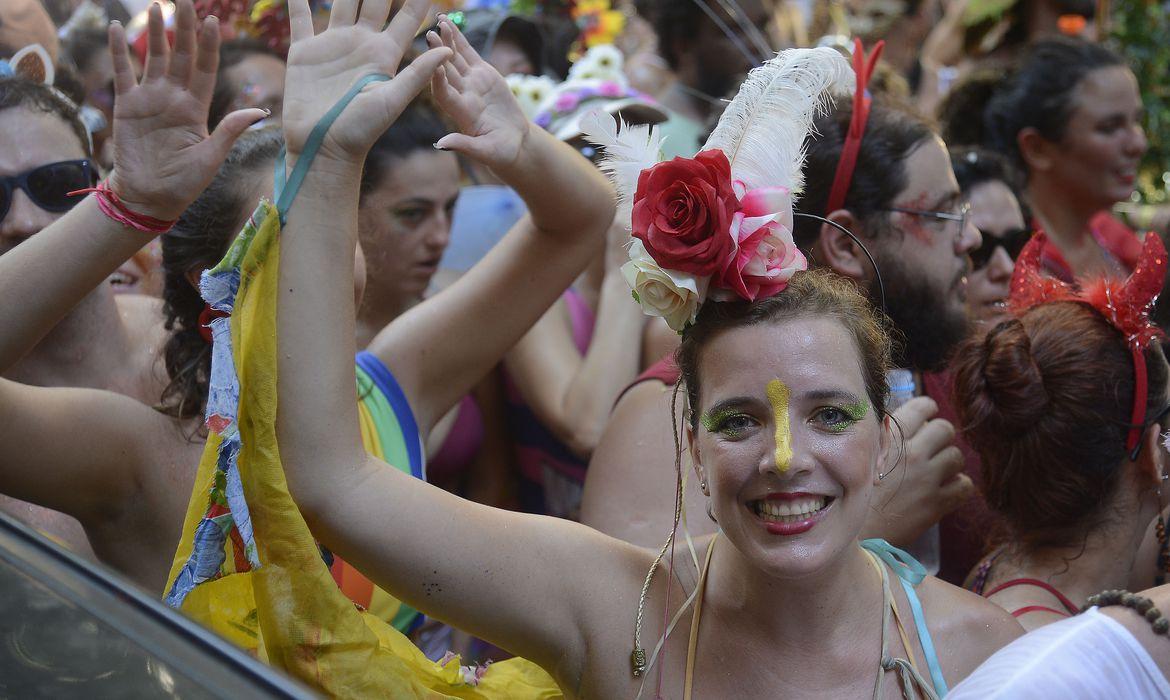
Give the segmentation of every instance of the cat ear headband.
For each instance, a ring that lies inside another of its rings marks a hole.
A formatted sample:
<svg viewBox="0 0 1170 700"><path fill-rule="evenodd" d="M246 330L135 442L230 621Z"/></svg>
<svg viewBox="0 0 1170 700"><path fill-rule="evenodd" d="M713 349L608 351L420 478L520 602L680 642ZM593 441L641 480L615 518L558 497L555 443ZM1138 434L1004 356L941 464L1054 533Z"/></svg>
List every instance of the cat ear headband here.
<svg viewBox="0 0 1170 700"><path fill-rule="evenodd" d="M21 78L47 87L60 99L78 111L80 116L81 109L74 101L54 86L55 72L51 58L45 48L39 44L33 44L20 49L9 60L0 59L0 78ZM92 135L87 125L86 131L89 153L93 153Z"/></svg>

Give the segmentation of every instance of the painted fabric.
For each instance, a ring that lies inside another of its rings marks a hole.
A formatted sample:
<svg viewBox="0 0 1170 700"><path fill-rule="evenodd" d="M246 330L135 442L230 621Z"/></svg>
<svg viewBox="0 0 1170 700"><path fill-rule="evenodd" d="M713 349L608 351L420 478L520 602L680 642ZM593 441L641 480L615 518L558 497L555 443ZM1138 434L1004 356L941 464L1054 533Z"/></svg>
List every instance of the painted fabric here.
<svg viewBox="0 0 1170 700"><path fill-rule="evenodd" d="M358 607L339 590L312 535L289 494L276 441L276 314L279 255L279 217L271 205L263 201L221 264L211 272L205 287L231 291L231 317L223 319L215 342L222 350L209 415L220 428L211 431L199 468L180 543L168 582L167 602L267 662L331 697L456 698L558 698L562 695L551 677L530 661L514 659L485 667L465 668L454 655L432 663L401 632L381 618ZM363 418L363 433L373 432L381 439L388 422ZM409 454L417 440L405 439L396 448ZM367 380L378 382L366 367Z"/></svg>

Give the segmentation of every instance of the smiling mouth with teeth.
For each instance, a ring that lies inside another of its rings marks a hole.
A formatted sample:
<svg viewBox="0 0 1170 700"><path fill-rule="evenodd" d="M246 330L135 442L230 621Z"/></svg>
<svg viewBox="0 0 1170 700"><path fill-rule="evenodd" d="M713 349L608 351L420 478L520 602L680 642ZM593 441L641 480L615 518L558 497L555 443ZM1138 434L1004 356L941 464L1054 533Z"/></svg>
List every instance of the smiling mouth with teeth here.
<svg viewBox="0 0 1170 700"><path fill-rule="evenodd" d="M749 502L749 507L772 534L799 534L812 528L835 499L833 497L813 495L801 495L794 498L767 498Z"/></svg>

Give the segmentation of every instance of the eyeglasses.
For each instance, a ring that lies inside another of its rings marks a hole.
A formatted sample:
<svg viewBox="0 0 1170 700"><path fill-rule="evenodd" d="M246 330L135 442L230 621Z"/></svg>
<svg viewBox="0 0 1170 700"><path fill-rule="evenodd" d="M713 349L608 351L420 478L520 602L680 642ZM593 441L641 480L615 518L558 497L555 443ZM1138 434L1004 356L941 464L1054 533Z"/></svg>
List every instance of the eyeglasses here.
<svg viewBox="0 0 1170 700"><path fill-rule="evenodd" d="M973 270L978 270L987 267L997 248L1002 248L1014 262L1032 236L1032 230L1025 228L1015 228L1001 234L997 234L981 231L982 237L982 245L978 248L970 251L969 256L972 260Z"/></svg>
<svg viewBox="0 0 1170 700"><path fill-rule="evenodd" d="M47 164L13 176L0 177L0 220L4 219L10 210L16 189L23 190L35 205L49 212L62 212L70 210L82 199L78 197L70 197L68 193L93 186L97 182L94 170L89 160L72 160Z"/></svg>
<svg viewBox="0 0 1170 700"><path fill-rule="evenodd" d="M971 207L970 203L964 203L960 208L958 212L949 212L931 211L899 207L888 207L880 209L882 211L900 213L917 216L932 218L945 221L955 221L960 223L959 230L960 235L965 230L971 214Z"/></svg>

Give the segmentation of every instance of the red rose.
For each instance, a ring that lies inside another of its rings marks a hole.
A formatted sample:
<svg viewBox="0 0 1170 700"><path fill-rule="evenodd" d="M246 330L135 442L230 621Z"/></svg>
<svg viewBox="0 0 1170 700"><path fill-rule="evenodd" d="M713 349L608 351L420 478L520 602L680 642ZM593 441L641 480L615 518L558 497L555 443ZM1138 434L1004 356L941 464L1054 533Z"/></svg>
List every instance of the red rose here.
<svg viewBox="0 0 1170 700"><path fill-rule="evenodd" d="M732 252L734 243L730 231L733 216L741 204L733 190L729 160L721 150L713 149L697 154L693 159L677 158L656 165L640 173L632 214L632 235L642 241L649 253L661 267L705 277L721 271Z"/></svg>

